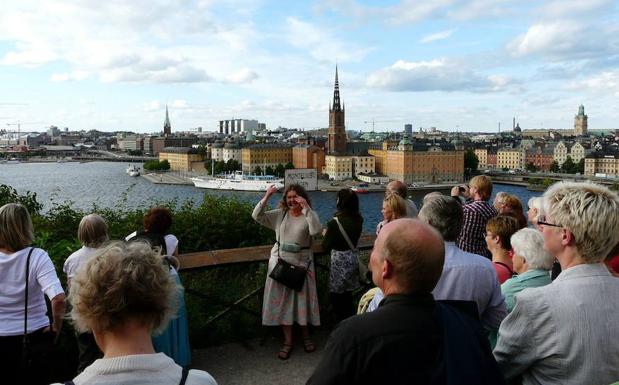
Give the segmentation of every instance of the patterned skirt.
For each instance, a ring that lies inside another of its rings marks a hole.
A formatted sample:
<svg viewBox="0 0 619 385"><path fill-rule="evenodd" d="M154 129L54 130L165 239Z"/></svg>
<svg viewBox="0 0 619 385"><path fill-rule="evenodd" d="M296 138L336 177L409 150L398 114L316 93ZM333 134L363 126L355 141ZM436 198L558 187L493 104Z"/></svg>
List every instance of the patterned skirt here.
<svg viewBox="0 0 619 385"><path fill-rule="evenodd" d="M331 261L329 285L330 292L337 293L342 293L355 290L360 286L359 279L359 265L357 253L350 250L343 251L331 250Z"/></svg>

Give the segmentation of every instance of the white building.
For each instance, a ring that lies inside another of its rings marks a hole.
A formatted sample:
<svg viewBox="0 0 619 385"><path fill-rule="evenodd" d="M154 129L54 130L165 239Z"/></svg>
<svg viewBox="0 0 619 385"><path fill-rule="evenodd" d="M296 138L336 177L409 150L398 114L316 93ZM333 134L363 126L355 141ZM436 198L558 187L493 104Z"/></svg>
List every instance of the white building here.
<svg viewBox="0 0 619 385"><path fill-rule="evenodd" d="M259 130L259 123L257 120L237 119L233 119L229 120L219 120L219 130L220 134L224 134L228 135L238 133L246 133L250 135Z"/></svg>

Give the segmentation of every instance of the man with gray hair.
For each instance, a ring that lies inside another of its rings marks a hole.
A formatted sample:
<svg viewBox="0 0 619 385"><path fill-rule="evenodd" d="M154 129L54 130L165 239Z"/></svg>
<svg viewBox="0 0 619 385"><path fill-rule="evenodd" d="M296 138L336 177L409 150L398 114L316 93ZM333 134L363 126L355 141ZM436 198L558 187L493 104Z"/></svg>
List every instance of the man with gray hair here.
<svg viewBox="0 0 619 385"><path fill-rule="evenodd" d="M411 218L416 218L418 214L418 210L415 202L407 197L408 192L406 184L403 181L395 180L388 183L385 192L385 196L388 196L394 194L398 195L404 199L407 206L407 210L406 217Z"/></svg>
<svg viewBox="0 0 619 385"><path fill-rule="evenodd" d="M435 299L440 300L448 300L471 301L475 303L479 317L485 329L489 331L497 331L502 321L507 316L507 310L496 272L491 261L482 256L466 252L458 248L455 243L461 229L463 220L463 209L457 198L441 195L436 195L426 201L419 214L419 219L436 229L443 236L445 252L445 260L442 274L433 292ZM384 296L382 292L378 291L368 306L368 311L375 310Z"/></svg>
<svg viewBox="0 0 619 385"><path fill-rule="evenodd" d="M493 353L508 380L522 375L522 384L574 384L604 385L617 381L619 377L619 345L616 340L619 330L619 280L613 277L602 262L611 249L619 242L619 196L605 187L592 183L559 182L549 188L543 196L545 214L538 217L544 241L544 249L557 258L562 268L561 274L550 284L542 287L526 289L516 295L514 308L501 325L497 345Z"/></svg>

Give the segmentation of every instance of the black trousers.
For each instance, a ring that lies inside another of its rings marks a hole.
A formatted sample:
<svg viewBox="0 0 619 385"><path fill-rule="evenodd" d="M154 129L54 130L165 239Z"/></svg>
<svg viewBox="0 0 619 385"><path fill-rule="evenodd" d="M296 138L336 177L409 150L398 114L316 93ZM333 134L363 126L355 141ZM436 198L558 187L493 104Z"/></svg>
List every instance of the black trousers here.
<svg viewBox="0 0 619 385"><path fill-rule="evenodd" d="M54 369L47 353L51 354L54 342L54 334L51 332L45 332L41 329L28 335L28 354L25 359L23 352L23 335L13 336L0 336L0 374L2 377L2 383L11 384L18 384L47 385L52 381Z"/></svg>
<svg viewBox="0 0 619 385"><path fill-rule="evenodd" d="M352 292L348 291L343 293L338 293L330 292L330 297L332 309L334 315L337 323L355 314Z"/></svg>

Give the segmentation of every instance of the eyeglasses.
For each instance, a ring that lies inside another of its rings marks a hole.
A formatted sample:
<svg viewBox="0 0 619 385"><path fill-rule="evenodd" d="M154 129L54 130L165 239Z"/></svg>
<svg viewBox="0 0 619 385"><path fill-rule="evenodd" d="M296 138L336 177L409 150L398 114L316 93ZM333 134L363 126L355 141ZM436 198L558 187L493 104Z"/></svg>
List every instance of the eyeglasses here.
<svg viewBox="0 0 619 385"><path fill-rule="evenodd" d="M563 226L559 224L555 224L547 222L546 223L546 219L547 219L545 215L540 215L539 217L538 215L537 224L540 225L556 227L560 227L559 228L563 227Z"/></svg>

